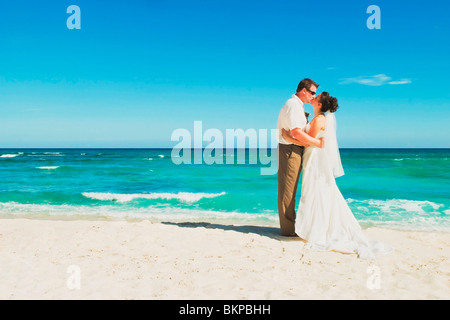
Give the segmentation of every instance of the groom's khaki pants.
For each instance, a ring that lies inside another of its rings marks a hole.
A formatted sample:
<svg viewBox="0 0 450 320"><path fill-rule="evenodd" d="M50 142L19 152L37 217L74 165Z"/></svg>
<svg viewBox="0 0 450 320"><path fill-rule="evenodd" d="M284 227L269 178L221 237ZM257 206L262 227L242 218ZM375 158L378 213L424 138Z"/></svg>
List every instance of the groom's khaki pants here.
<svg viewBox="0 0 450 320"><path fill-rule="evenodd" d="M291 235L295 232L295 221L296 217L295 206L295 200L301 167L302 161L302 157L304 148L293 144L289 145L279 144L278 147L278 207L280 224L281 234L286 236Z"/></svg>

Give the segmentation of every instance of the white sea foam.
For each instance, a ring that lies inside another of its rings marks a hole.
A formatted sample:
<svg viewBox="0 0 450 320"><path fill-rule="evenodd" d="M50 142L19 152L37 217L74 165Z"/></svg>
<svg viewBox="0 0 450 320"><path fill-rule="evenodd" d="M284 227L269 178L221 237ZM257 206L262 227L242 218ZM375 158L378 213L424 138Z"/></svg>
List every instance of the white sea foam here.
<svg viewBox="0 0 450 320"><path fill-rule="evenodd" d="M59 166L42 166L40 167L36 167L36 169L49 170L53 170L59 168Z"/></svg>
<svg viewBox="0 0 450 320"><path fill-rule="evenodd" d="M424 201L400 199L378 200L371 199L364 200L346 199L355 215L362 224L383 227L410 230L435 231L441 231L450 232L450 221L447 216L447 210L443 210L446 205L428 201Z"/></svg>
<svg viewBox="0 0 450 320"><path fill-rule="evenodd" d="M40 217L73 218L93 219L104 218L122 220L132 219L156 221L187 222L233 223L258 225L259 224L278 226L278 214L270 210L264 210L259 213L252 213L228 211L203 210L196 208L181 208L174 206L163 207L151 205L139 208L110 204L104 204L99 206L77 205L25 204L13 202L0 203L0 216ZM351 205L353 211L363 227L372 226L394 229L427 231L450 232L449 209L437 214L425 212L424 208L442 208L440 204L428 201L422 201L400 200L396 199L388 200L389 206L380 200L364 200L346 199ZM411 210L411 208L421 208L422 212L416 212L407 215L406 209ZM369 208L369 212L362 212L354 206ZM379 208L391 208L386 213ZM105 193L103 198L108 198Z"/></svg>
<svg viewBox="0 0 450 320"><path fill-rule="evenodd" d="M3 154L5 155L1 155L0 158L13 158L21 155L19 154Z"/></svg>
<svg viewBox="0 0 450 320"><path fill-rule="evenodd" d="M113 205L91 206L60 205L40 204L22 204L14 202L9 202L5 203L0 203L0 216L50 217L73 219L81 218L88 219L108 218L109 219L126 220L130 219L147 220L158 222L207 222L216 223L221 222L229 224L233 223L257 225L272 225L276 226L278 222L278 216L271 212L258 214L241 212L228 212L170 207L163 207L165 208L151 206L143 208L135 208L131 210L128 208L118 207Z"/></svg>
<svg viewBox="0 0 450 320"><path fill-rule="evenodd" d="M213 198L227 194L225 192L219 193L190 193L186 192L172 193L160 193L138 194L128 194L106 193L85 192L81 194L85 197L97 200L105 200L121 202L126 202L131 201L135 199L159 199L170 200L174 199L189 203L196 202L202 199L207 198Z"/></svg>
<svg viewBox="0 0 450 320"><path fill-rule="evenodd" d="M378 207L382 212L392 213L398 211L403 211L421 213L429 213L429 211L425 211L426 208L430 208L436 211L445 205L436 203L429 201L408 200L402 199L378 200L371 199L367 200L355 200L350 198L346 200L349 204L355 202L355 203L367 206Z"/></svg>
<svg viewBox="0 0 450 320"><path fill-rule="evenodd" d="M163 158L164 158L164 155L158 155L158 157Z"/></svg>
<svg viewBox="0 0 450 320"><path fill-rule="evenodd" d="M58 152L48 152L40 153L32 152L32 154L29 154L26 156L31 157L64 157L65 155Z"/></svg>

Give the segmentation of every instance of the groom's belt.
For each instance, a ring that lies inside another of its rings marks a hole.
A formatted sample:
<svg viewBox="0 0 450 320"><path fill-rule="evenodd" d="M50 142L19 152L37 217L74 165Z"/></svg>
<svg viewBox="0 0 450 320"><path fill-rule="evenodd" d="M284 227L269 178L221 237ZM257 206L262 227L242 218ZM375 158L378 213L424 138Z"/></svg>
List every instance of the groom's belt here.
<svg viewBox="0 0 450 320"><path fill-rule="evenodd" d="M297 147L303 149L306 147L294 144L285 144L279 143L280 146L291 147Z"/></svg>

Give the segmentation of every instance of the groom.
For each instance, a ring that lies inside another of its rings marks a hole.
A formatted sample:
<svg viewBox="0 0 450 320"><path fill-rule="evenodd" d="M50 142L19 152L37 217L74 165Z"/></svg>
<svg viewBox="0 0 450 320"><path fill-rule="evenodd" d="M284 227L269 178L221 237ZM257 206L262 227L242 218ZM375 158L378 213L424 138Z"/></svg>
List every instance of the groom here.
<svg viewBox="0 0 450 320"><path fill-rule="evenodd" d="M310 144L310 136L304 132L307 122L304 109L304 103L310 103L314 96L319 85L311 79L304 79L298 84L297 91L285 104L281 110L279 115L277 128L278 130L278 205L281 235L285 236L297 236L295 233L295 221L296 217L295 206L295 200L301 167L304 147ZM290 130L292 136L301 142L302 146L292 144L283 139L281 129Z"/></svg>

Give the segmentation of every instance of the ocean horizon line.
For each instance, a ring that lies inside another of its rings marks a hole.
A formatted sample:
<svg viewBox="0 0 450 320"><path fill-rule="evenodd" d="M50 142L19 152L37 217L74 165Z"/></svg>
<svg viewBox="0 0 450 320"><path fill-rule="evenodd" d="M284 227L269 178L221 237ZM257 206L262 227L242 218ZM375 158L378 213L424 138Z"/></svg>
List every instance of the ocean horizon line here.
<svg viewBox="0 0 450 320"><path fill-rule="evenodd" d="M10 147L4 148L0 147L0 150L173 150L173 147L112 147L47 147L16 147L18 148ZM340 150L450 150L450 147L341 147ZM278 148L233 148L233 150L249 150L270 149L275 150ZM194 150L198 150L201 148L184 148L187 149ZM200 149L203 150L207 149L207 146ZM225 150L228 148L220 148Z"/></svg>

